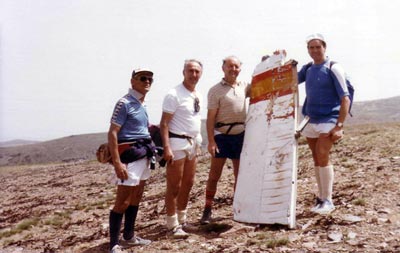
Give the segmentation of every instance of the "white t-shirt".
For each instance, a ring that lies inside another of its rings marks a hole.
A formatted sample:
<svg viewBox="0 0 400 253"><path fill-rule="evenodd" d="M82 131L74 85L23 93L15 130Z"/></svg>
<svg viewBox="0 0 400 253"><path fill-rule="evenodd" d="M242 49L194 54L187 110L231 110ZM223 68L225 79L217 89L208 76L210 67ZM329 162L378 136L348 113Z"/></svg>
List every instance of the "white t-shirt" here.
<svg viewBox="0 0 400 253"><path fill-rule="evenodd" d="M203 99L201 94L197 92L192 92L186 89L182 83L170 90L165 97L163 103L163 112L174 114L169 124L169 131L176 134L181 135L185 135L193 137L197 143L201 143L202 140L200 131L201 127L201 115L200 110L205 109L205 105L203 103ZM199 101L200 111L196 113L194 104L197 97Z"/></svg>

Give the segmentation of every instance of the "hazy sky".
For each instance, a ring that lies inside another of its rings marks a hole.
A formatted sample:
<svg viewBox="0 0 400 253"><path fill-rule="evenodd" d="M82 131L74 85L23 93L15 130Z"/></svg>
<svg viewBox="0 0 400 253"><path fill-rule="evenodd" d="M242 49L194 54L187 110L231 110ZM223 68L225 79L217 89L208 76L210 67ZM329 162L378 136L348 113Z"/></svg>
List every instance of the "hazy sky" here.
<svg viewBox="0 0 400 253"><path fill-rule="evenodd" d="M400 95L400 76L395 74L400 68L400 36L397 31L400 0L337 0L321 1L309 0L245 1L223 0L147 0L143 1L133 0L106 1L100 0L73 0L65 1L43 0L0 0L0 141L15 139L46 140L72 135L107 131L112 111L117 100L126 93L130 85L131 69L138 67L148 67L155 71L155 81L146 101L151 123L159 123L163 96L168 90L182 81L182 67L185 59L196 58L204 63L203 76L198 85L199 91L206 97L208 89L222 78L221 63L224 56L237 55L243 62L241 80L250 81L253 70L263 54L269 54L276 49L285 48L288 52L288 57L297 60L300 66L310 61L306 48L305 37L317 31L325 35L327 42L327 56L341 63L351 78L356 90L355 100L360 101L384 98ZM302 85L300 94L303 99L304 89ZM204 105L203 118L207 114Z"/></svg>

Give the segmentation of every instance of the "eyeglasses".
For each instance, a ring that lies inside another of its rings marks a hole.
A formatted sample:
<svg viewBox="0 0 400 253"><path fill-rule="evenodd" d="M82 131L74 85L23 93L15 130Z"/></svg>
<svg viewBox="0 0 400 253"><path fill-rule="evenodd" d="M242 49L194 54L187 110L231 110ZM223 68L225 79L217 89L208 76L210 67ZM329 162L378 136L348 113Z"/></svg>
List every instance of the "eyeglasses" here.
<svg viewBox="0 0 400 253"><path fill-rule="evenodd" d="M195 97L194 102L194 110L197 114L200 110L200 102L198 97Z"/></svg>
<svg viewBox="0 0 400 253"><path fill-rule="evenodd" d="M152 77L140 76L138 79L142 82L144 82L149 81L151 85L152 82L153 84L153 78Z"/></svg>

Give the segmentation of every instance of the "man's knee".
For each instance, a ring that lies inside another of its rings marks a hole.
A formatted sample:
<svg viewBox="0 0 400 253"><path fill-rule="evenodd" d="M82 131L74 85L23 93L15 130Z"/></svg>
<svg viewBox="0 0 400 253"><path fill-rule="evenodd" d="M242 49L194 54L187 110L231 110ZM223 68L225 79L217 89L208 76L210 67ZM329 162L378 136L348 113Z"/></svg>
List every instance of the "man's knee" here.
<svg viewBox="0 0 400 253"><path fill-rule="evenodd" d="M194 184L194 178L185 178L187 179L183 180L182 185L183 188L188 189L186 188L191 188Z"/></svg>
<svg viewBox="0 0 400 253"><path fill-rule="evenodd" d="M167 190L167 194L172 195L174 197L176 197L178 195L180 187L180 184L175 184L177 185L170 184L169 186L168 184Z"/></svg>
<svg viewBox="0 0 400 253"><path fill-rule="evenodd" d="M115 204L112 210L113 211L117 213L123 214L128 207L129 206L129 202L127 201L120 203L115 203Z"/></svg>

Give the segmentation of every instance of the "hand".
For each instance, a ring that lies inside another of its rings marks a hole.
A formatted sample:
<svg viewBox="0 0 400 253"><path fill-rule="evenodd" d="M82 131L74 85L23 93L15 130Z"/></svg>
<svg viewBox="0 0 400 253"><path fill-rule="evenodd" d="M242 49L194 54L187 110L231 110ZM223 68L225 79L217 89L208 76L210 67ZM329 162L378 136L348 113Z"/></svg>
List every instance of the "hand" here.
<svg viewBox="0 0 400 253"><path fill-rule="evenodd" d="M278 50L278 49L274 51L274 55L279 55L281 52L286 58L287 53L285 49Z"/></svg>
<svg viewBox="0 0 400 253"><path fill-rule="evenodd" d="M215 142L209 142L208 147L208 152L212 155L210 156L215 157L215 154L218 153L219 153L218 147L217 146Z"/></svg>
<svg viewBox="0 0 400 253"><path fill-rule="evenodd" d="M173 161L174 157L173 153L170 147L164 147L164 151L163 156L164 160L168 163L173 164L174 160Z"/></svg>
<svg viewBox="0 0 400 253"><path fill-rule="evenodd" d="M125 164L121 163L117 163L114 167L115 168L115 172L118 178L122 180L127 180L128 178L128 174L127 169Z"/></svg>
<svg viewBox="0 0 400 253"><path fill-rule="evenodd" d="M333 143L336 143L343 138L344 133L342 129L336 126L330 131L330 137Z"/></svg>

